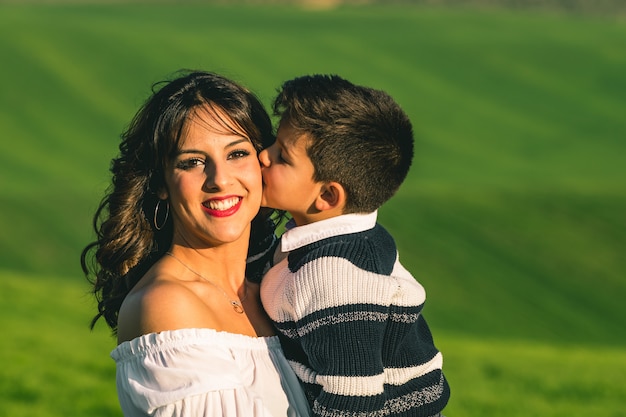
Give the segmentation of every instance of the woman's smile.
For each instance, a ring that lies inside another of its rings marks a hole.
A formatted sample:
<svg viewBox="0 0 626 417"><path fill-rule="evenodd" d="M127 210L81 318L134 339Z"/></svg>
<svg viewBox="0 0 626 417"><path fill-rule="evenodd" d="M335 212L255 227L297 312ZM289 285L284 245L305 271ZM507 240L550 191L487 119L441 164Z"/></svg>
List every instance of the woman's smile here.
<svg viewBox="0 0 626 417"><path fill-rule="evenodd" d="M225 217L230 216L237 212L241 206L243 198L238 196L233 196L229 197L221 198L216 198L208 200L202 203L203 211L212 216L219 217Z"/></svg>

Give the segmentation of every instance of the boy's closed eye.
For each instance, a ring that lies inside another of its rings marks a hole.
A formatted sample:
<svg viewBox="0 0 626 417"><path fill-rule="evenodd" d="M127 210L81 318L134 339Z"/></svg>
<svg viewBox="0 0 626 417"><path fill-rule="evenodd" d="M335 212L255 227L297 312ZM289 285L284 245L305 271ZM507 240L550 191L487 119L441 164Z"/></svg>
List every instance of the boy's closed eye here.
<svg viewBox="0 0 626 417"><path fill-rule="evenodd" d="M282 150L279 150L277 155L278 161L284 163L288 163L288 161L284 156L284 152L283 154Z"/></svg>
<svg viewBox="0 0 626 417"><path fill-rule="evenodd" d="M281 146L277 143L273 144L268 150L269 154L273 157L270 157L277 163L288 163L287 159L285 158L285 154Z"/></svg>

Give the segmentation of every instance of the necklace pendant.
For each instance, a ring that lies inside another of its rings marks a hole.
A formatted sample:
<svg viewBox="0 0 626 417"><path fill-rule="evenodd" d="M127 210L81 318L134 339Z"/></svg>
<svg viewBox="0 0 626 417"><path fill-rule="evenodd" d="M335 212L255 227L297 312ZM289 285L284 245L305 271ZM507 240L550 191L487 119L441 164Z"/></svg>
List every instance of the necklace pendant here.
<svg viewBox="0 0 626 417"><path fill-rule="evenodd" d="M239 314L243 314L244 312L244 310L241 304L236 301L232 300L230 302L235 312Z"/></svg>
<svg viewBox="0 0 626 417"><path fill-rule="evenodd" d="M165 252L165 254L174 258L183 266L191 272L198 276L208 283L221 291L226 299L228 299L235 312L242 315L244 311L242 303L248 296L247 291L247 287L244 280L244 296L245 297L241 298L241 303L235 300L231 300L228 296L224 289L209 279L200 274L183 262L171 252Z"/></svg>

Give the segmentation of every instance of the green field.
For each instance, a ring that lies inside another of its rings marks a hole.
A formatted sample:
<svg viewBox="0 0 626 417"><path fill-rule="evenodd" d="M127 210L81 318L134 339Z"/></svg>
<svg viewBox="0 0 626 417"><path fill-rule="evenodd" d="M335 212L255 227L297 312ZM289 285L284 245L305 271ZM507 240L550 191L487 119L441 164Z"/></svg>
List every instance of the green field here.
<svg viewBox="0 0 626 417"><path fill-rule="evenodd" d="M108 355L115 343L102 324L89 332L94 305L79 267L79 251L92 238L91 217L108 182L109 160L116 154L119 135L147 94L150 85L182 67L215 70L249 85L268 105L282 80L307 73L337 73L355 82L387 90L402 104L414 123L417 140L415 166L397 196L381 209L380 220L397 237L402 261L427 289L426 315L445 358L445 370L453 389L446 415L450 417L507 416L531 417L626 416L626 308L622 300L626 289L626 21L610 16L415 6L346 6L321 11L287 6L236 6L137 4L95 5L0 5L0 128L0 327L6 337L0 348L0 417L120 416L115 390L114 365Z"/></svg>

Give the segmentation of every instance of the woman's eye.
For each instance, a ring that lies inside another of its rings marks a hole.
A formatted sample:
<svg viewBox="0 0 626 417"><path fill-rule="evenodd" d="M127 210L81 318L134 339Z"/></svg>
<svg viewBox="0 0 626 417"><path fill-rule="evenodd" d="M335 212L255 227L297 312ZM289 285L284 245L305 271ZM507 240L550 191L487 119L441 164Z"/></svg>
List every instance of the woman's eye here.
<svg viewBox="0 0 626 417"><path fill-rule="evenodd" d="M237 159L244 158L250 155L250 152L246 150L238 150L231 152L229 155L229 159Z"/></svg>
<svg viewBox="0 0 626 417"><path fill-rule="evenodd" d="M190 158L188 159L182 160L177 163L176 167L183 170L188 170L198 166L204 165L204 160L203 160L199 158Z"/></svg>

